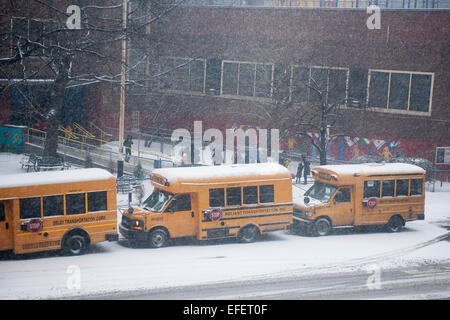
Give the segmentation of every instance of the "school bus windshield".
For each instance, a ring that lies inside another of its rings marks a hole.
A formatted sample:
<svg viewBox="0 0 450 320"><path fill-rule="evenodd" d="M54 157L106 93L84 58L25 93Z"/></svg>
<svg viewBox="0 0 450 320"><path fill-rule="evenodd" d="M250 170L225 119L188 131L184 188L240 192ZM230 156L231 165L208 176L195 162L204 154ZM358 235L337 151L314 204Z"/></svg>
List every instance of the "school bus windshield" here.
<svg viewBox="0 0 450 320"><path fill-rule="evenodd" d="M305 192L305 195L318 200L322 202L328 202L331 197L335 192L337 188L334 186L330 185L320 182L315 182L311 188Z"/></svg>
<svg viewBox="0 0 450 320"><path fill-rule="evenodd" d="M145 210L157 212L161 212L162 209L166 204L173 196L173 194L167 192L159 189L155 189L153 193L145 200L143 206Z"/></svg>

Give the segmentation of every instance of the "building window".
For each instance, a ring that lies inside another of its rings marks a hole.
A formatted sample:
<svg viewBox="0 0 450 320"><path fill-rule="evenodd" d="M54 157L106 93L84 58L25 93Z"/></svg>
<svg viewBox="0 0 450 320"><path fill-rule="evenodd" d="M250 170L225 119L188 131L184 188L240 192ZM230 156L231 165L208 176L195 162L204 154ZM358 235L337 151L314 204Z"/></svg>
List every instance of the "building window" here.
<svg viewBox="0 0 450 320"><path fill-rule="evenodd" d="M189 92L204 93L205 81L205 65L206 61L203 59L175 58L164 58L160 65L160 71L161 75L160 84L161 89Z"/></svg>
<svg viewBox="0 0 450 320"><path fill-rule="evenodd" d="M339 103L344 104L348 95L348 88L349 68L331 67L318 67L314 66L310 67L300 66L293 65L291 71L291 100L294 102L304 102L308 101L313 102L320 102L322 101L329 104ZM315 88L322 92L322 96L315 90L310 88Z"/></svg>
<svg viewBox="0 0 450 320"><path fill-rule="evenodd" d="M269 64L248 62L243 62L223 61L222 68L222 95L235 95L247 97L270 98L272 93L273 64Z"/></svg>
<svg viewBox="0 0 450 320"><path fill-rule="evenodd" d="M140 112L138 111L134 111L132 112L131 125L131 130L134 131L138 132L140 127Z"/></svg>
<svg viewBox="0 0 450 320"><path fill-rule="evenodd" d="M51 39L55 38L51 31L57 30L57 25L54 21L46 20L30 19L22 17L13 17L11 22L12 44L12 56L17 52L17 44L23 46L28 40L34 43L29 46L31 47L23 48L28 51L30 56L41 56L51 53L49 46L53 43Z"/></svg>
<svg viewBox="0 0 450 320"><path fill-rule="evenodd" d="M373 108L382 109L389 112L406 112L425 113L429 114L431 110L431 100L433 84L433 73L427 73L409 72L397 71L369 70L368 93L368 106Z"/></svg>

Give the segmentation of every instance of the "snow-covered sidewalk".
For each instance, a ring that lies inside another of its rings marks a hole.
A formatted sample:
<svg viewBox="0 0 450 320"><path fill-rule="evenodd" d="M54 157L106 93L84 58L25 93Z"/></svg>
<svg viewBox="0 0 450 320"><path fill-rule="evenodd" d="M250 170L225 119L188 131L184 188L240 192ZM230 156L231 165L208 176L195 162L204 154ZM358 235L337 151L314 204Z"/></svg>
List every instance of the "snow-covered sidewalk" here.
<svg viewBox="0 0 450 320"><path fill-rule="evenodd" d="M280 232L267 235L255 243L243 244L232 241L201 243L193 241L184 242L178 241L167 247L159 249L129 247L126 241L116 242L105 242L92 246L86 255L70 257L62 256L52 253L15 257L5 257L0 259L0 299L29 299L83 296L127 290L146 289L249 279L265 279L274 277L323 272L343 271L375 264L382 268L408 266L430 262L442 262L450 260L450 241L437 241L449 231L439 226L443 224L450 225L450 193L446 185L440 192L426 192L426 220L407 223L405 230L399 233L389 233L377 231L363 233L354 231L338 232L326 237L307 237ZM12 173L23 172L18 163L20 155L0 153L0 179L5 178ZM293 187L295 197L302 197L306 185L301 184ZM74 276L80 276L80 288L70 286Z"/></svg>

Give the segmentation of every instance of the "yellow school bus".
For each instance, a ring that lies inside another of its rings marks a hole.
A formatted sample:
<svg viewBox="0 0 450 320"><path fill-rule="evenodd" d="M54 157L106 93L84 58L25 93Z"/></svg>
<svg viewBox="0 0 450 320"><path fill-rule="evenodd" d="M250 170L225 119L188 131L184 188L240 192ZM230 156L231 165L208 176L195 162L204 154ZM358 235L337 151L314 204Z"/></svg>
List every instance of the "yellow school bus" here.
<svg viewBox="0 0 450 320"><path fill-rule="evenodd" d="M107 240L118 240L117 219L116 180L108 171L100 169L80 169L79 170L53 171L5 175L1 177L0 186L0 251L11 250L17 254L63 249L66 254L75 255L84 253L88 245Z"/></svg>
<svg viewBox="0 0 450 320"><path fill-rule="evenodd" d="M131 208L123 212L122 219L119 230L122 235L131 240L139 240L146 241L153 247L163 247L169 238L194 237L198 240L216 239L237 237L243 242L252 242L261 234L279 230L285 230L292 222L292 190L291 173L284 167L275 163L263 163L261 164L249 164L197 167L166 168L153 170L151 177L154 188L153 192L144 202L141 208Z"/></svg>
<svg viewBox="0 0 450 320"><path fill-rule="evenodd" d="M418 220L424 220L425 182L425 170L415 165L398 163L374 163L372 164L331 165L320 166L313 168L312 174L315 181L313 185L304 195L303 201L294 203L294 229L305 228L310 232L319 236L328 235L333 228L342 228L369 225L385 225L390 232L397 232L401 230L407 221Z"/></svg>

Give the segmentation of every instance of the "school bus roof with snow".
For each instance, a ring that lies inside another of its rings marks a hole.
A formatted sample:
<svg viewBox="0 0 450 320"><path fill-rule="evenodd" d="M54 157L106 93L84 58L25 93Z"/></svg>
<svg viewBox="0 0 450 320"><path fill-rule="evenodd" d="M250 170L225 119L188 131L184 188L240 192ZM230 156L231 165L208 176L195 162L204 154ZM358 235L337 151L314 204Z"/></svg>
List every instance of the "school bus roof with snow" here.
<svg viewBox="0 0 450 320"><path fill-rule="evenodd" d="M181 192L191 191L201 186L216 184L240 183L244 182L268 180L291 179L291 174L288 169L276 163L262 163L258 164L239 164L233 165L211 166L185 167L156 169L152 172L151 179L155 186L161 187L176 193Z"/></svg>

